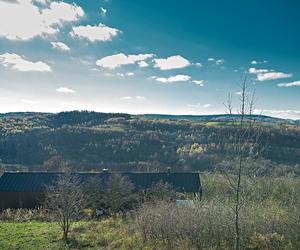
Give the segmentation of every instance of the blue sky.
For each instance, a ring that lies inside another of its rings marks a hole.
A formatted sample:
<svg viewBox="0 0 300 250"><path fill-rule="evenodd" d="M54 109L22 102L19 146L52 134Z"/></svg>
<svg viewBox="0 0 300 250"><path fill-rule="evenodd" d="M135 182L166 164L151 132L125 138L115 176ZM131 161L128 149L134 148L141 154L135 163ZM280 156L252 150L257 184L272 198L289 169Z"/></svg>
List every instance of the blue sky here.
<svg viewBox="0 0 300 250"><path fill-rule="evenodd" d="M300 39L299 24L300 1L295 0L211 1L187 1L98 0L56 1L38 0L0 0L0 112L25 111L42 111L53 112L78 109L111 112L187 114L212 114L225 112L223 104L229 92L233 93L234 99L239 99L238 84L245 75L256 92L256 112L285 118L300 119Z"/></svg>

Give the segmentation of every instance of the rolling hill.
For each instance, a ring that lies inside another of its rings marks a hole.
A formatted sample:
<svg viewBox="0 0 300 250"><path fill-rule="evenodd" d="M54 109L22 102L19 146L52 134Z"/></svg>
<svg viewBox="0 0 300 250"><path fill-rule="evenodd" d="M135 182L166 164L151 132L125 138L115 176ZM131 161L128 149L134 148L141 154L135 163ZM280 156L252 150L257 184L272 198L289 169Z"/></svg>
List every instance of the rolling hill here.
<svg viewBox="0 0 300 250"><path fill-rule="evenodd" d="M71 111L54 114L50 113L9 113L0 115L0 154L1 164L7 169L25 168L31 170L56 169L63 164L71 164L81 170L98 170L107 167L111 169L137 171L154 171L163 170L169 167L177 171L211 171L223 161L228 155L228 150L233 142L228 135L235 130L234 121L238 121L239 115L232 115L178 116L153 114L137 115ZM269 145L259 158L269 169L278 168L291 169L298 168L300 153L300 130L296 121L287 120L264 116L254 116L250 118L259 122L263 126L262 145ZM199 151L193 151L196 147Z"/></svg>

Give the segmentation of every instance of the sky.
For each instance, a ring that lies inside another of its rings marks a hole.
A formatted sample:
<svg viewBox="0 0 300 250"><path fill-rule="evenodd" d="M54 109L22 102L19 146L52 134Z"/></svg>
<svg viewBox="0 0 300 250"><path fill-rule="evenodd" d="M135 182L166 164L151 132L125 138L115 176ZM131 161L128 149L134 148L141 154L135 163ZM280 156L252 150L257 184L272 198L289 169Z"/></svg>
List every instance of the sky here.
<svg viewBox="0 0 300 250"><path fill-rule="evenodd" d="M251 90L255 90L255 112L282 118L300 119L300 1L296 0L225 0L174 0L170 1L154 0L73 0L0 0L0 113L22 111L55 112L74 110L87 110L103 112L122 112L134 114L154 113L167 114L190 114L197 115L226 113L223 103L227 100L228 93L232 93L236 107L240 96L239 84L246 76Z"/></svg>

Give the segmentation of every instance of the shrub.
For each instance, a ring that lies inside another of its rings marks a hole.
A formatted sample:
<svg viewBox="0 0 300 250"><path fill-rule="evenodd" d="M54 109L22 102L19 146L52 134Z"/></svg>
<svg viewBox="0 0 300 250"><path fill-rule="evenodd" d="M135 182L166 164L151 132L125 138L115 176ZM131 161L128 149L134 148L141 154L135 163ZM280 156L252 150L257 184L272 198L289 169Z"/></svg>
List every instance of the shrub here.
<svg viewBox="0 0 300 250"><path fill-rule="evenodd" d="M204 203L196 202L192 205L177 206L173 203L162 202L154 204L146 204L137 211L136 218L136 230L141 234L143 241L158 242L164 245L168 249L182 249L186 244L192 249L232 249L234 245L234 225L233 214L228 207L224 206L218 202L209 201ZM299 249L300 243L300 219L299 207L295 207L291 210L284 207L275 202L266 202L261 204L249 204L241 209L240 213L241 237L241 247L244 249Z"/></svg>
<svg viewBox="0 0 300 250"><path fill-rule="evenodd" d="M232 232L231 215L228 210L220 209L222 207L213 204L205 205L198 203L191 205L176 206L174 203L161 202L156 204L145 204L137 213L136 222L137 228L140 232L144 241L150 240L155 241L160 241L170 249L186 243L193 247L200 248L211 246L221 246L232 241Z"/></svg>
<svg viewBox="0 0 300 250"><path fill-rule="evenodd" d="M0 212L0 220L7 221L22 222L34 220L45 221L51 221L52 217L50 213L44 209L40 208L36 209L6 209Z"/></svg>

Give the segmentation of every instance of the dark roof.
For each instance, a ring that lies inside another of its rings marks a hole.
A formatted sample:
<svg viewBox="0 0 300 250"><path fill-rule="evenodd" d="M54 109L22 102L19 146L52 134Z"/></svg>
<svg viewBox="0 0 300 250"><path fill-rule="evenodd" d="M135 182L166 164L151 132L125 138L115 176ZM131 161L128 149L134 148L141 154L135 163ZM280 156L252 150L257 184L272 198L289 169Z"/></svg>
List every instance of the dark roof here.
<svg viewBox="0 0 300 250"><path fill-rule="evenodd" d="M128 176L128 177L134 185L137 190L146 189L161 181L165 183L166 182L172 185L177 191L188 192L199 192L201 188L199 173L136 173L130 172L128 173L119 173L123 176ZM5 172L0 179L0 192L40 192L44 191L46 187L52 184L58 177L62 173L54 172ZM84 181L88 181L91 177L99 177L104 180L108 179L113 173L77 173L80 180L84 182Z"/></svg>

